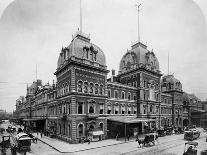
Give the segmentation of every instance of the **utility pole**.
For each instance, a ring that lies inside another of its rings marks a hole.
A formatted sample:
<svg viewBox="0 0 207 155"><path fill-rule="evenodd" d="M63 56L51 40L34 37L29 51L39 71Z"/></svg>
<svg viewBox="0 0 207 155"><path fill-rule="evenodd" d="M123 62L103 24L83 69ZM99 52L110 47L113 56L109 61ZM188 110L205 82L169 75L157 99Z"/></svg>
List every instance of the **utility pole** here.
<svg viewBox="0 0 207 155"><path fill-rule="evenodd" d="M143 4L139 3L141 4L137 3L136 5L138 13L138 42L140 42L140 29L139 18L140 6Z"/></svg>

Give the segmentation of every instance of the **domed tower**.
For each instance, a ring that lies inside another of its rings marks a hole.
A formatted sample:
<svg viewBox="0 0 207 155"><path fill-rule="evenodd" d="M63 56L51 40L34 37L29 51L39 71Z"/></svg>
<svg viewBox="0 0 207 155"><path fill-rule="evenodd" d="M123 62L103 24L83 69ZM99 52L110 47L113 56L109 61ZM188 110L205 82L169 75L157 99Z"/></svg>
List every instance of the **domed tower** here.
<svg viewBox="0 0 207 155"><path fill-rule="evenodd" d="M137 97L138 95L137 102L137 117L157 118L156 119L156 125L158 128L159 120L159 116L158 111L159 113L160 92L160 79L162 75L159 69L159 63L157 58L154 52L148 50L146 45L140 42L136 42L130 47L132 48L125 53L120 62L118 78L120 83L136 87L137 89ZM154 113L156 110L156 114Z"/></svg>
<svg viewBox="0 0 207 155"><path fill-rule="evenodd" d="M181 82L172 75L165 75L167 76L163 76L162 79L161 88L162 86L162 92L165 93L172 95L172 124L177 127L183 127L183 93L182 86Z"/></svg>
<svg viewBox="0 0 207 155"><path fill-rule="evenodd" d="M106 102L107 96L105 95L106 91L107 71L105 56L102 50L96 45L90 42L90 36L78 31L73 37L71 42L68 47L62 48L58 59L57 68L55 74L57 78L57 99L61 110L59 112L59 123L58 132L64 135L63 131L69 130L71 132L67 135L71 140L72 143L76 143L77 139L87 135L89 131L91 132L94 130L102 128L106 128L106 124L105 119L97 119L99 116L104 114L104 107ZM102 136L106 135L106 133L103 133ZM105 129L102 131L106 131Z"/></svg>

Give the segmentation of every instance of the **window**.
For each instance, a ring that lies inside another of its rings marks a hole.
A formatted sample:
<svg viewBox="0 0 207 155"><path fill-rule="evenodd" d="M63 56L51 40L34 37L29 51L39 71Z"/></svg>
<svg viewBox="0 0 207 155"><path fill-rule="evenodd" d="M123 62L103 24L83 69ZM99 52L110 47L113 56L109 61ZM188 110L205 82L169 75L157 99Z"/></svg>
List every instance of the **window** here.
<svg viewBox="0 0 207 155"><path fill-rule="evenodd" d="M150 113L154 112L153 111L153 105L150 105Z"/></svg>
<svg viewBox="0 0 207 155"><path fill-rule="evenodd" d="M84 88L83 92L86 93L88 93L88 83L86 81L84 84Z"/></svg>
<svg viewBox="0 0 207 155"><path fill-rule="evenodd" d="M90 83L90 93L93 93L93 83Z"/></svg>
<svg viewBox="0 0 207 155"><path fill-rule="evenodd" d="M110 99L111 95L111 89L108 89L108 96Z"/></svg>
<svg viewBox="0 0 207 155"><path fill-rule="evenodd" d="M134 87L137 87L137 82L135 80L134 85Z"/></svg>
<svg viewBox="0 0 207 155"><path fill-rule="evenodd" d="M128 114L131 114L131 107L128 107Z"/></svg>
<svg viewBox="0 0 207 155"><path fill-rule="evenodd" d="M71 132L70 123L68 126L68 136L71 137Z"/></svg>
<svg viewBox="0 0 207 155"><path fill-rule="evenodd" d="M99 113L102 114L103 114L104 109L104 105L102 104L100 104L100 108Z"/></svg>
<svg viewBox="0 0 207 155"><path fill-rule="evenodd" d="M79 135L77 136L82 137L83 135L83 124L79 124L78 129L78 133Z"/></svg>
<svg viewBox="0 0 207 155"><path fill-rule="evenodd" d="M107 107L107 114L111 114L111 106L109 104Z"/></svg>
<svg viewBox="0 0 207 155"><path fill-rule="evenodd" d="M82 102L78 102L78 114L83 114L83 103Z"/></svg>
<svg viewBox="0 0 207 155"><path fill-rule="evenodd" d="M144 93L144 100L146 100L146 93Z"/></svg>
<svg viewBox="0 0 207 155"><path fill-rule="evenodd" d="M143 114L146 114L146 105L143 105Z"/></svg>
<svg viewBox="0 0 207 155"><path fill-rule="evenodd" d="M114 94L115 98L118 98L118 91L116 89L114 92L115 96Z"/></svg>
<svg viewBox="0 0 207 155"><path fill-rule="evenodd" d="M136 100L136 95L133 95L133 100Z"/></svg>
<svg viewBox="0 0 207 155"><path fill-rule="evenodd" d="M99 90L101 96L102 94L103 96L103 85L100 85L100 92Z"/></svg>
<svg viewBox="0 0 207 155"><path fill-rule="evenodd" d="M125 99L125 92L123 92L121 93L122 99Z"/></svg>
<svg viewBox="0 0 207 155"><path fill-rule="evenodd" d="M138 113L137 112L137 107L133 107L134 114Z"/></svg>
<svg viewBox="0 0 207 155"><path fill-rule="evenodd" d="M79 81L78 84L78 92L82 92L82 81Z"/></svg>
<svg viewBox="0 0 207 155"><path fill-rule="evenodd" d="M70 108L70 102L68 105L68 113L69 115L71 111Z"/></svg>
<svg viewBox="0 0 207 155"><path fill-rule="evenodd" d="M121 109L121 113L124 114L125 114L125 106L122 106Z"/></svg>
<svg viewBox="0 0 207 155"><path fill-rule="evenodd" d="M99 123L101 124L99 125L101 130L103 131L103 123Z"/></svg>
<svg viewBox="0 0 207 155"><path fill-rule="evenodd" d="M94 108L95 110L94 105L95 104L90 104L89 107L89 113L94 113Z"/></svg>
<svg viewBox="0 0 207 155"><path fill-rule="evenodd" d="M119 109L118 105L114 107L114 114L118 114L119 113Z"/></svg>
<svg viewBox="0 0 207 155"><path fill-rule="evenodd" d="M128 93L128 100L131 100L131 93Z"/></svg>
<svg viewBox="0 0 207 155"><path fill-rule="evenodd" d="M95 84L95 94L98 94L98 84Z"/></svg>

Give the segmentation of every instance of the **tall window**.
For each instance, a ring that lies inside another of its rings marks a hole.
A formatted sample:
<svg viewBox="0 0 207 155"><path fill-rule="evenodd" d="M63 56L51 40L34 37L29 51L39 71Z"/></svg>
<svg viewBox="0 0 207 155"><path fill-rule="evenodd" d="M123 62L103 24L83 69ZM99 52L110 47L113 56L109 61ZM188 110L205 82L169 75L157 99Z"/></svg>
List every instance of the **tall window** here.
<svg viewBox="0 0 207 155"><path fill-rule="evenodd" d="M103 96L103 85L100 85L100 92L99 90L101 96L102 94Z"/></svg>
<svg viewBox="0 0 207 155"><path fill-rule="evenodd" d="M103 123L100 123L100 128L103 132Z"/></svg>
<svg viewBox="0 0 207 155"><path fill-rule="evenodd" d="M125 114L125 106L122 106L121 109L121 113L124 114Z"/></svg>
<svg viewBox="0 0 207 155"><path fill-rule="evenodd" d="M93 93L93 83L90 83L90 93Z"/></svg>
<svg viewBox="0 0 207 155"><path fill-rule="evenodd" d="M108 89L108 97L111 98L111 89Z"/></svg>
<svg viewBox="0 0 207 155"><path fill-rule="evenodd" d="M121 92L122 99L125 99L125 92Z"/></svg>
<svg viewBox="0 0 207 155"><path fill-rule="evenodd" d="M137 112L137 107L133 107L134 114L138 113Z"/></svg>
<svg viewBox="0 0 207 155"><path fill-rule="evenodd" d="M107 107L107 114L111 114L111 106L109 104Z"/></svg>
<svg viewBox="0 0 207 155"><path fill-rule="evenodd" d="M118 91L116 90L115 89L114 94L115 98L118 98Z"/></svg>
<svg viewBox="0 0 207 155"><path fill-rule="evenodd" d="M136 100L136 95L133 95L133 100Z"/></svg>
<svg viewBox="0 0 207 155"><path fill-rule="evenodd" d="M100 108L99 113L102 114L103 114L104 108L104 104L100 104Z"/></svg>
<svg viewBox="0 0 207 155"><path fill-rule="evenodd" d="M94 111L94 104L90 104L89 107L89 113L94 113L95 109Z"/></svg>
<svg viewBox="0 0 207 155"><path fill-rule="evenodd" d="M84 93L88 93L88 83L86 82L84 82L84 91L83 89Z"/></svg>
<svg viewBox="0 0 207 155"><path fill-rule="evenodd" d="M79 138L80 137L84 136L83 135L83 124L79 124L78 129Z"/></svg>
<svg viewBox="0 0 207 155"><path fill-rule="evenodd" d="M71 128L70 130L71 127L69 123L68 128L68 136L71 137Z"/></svg>
<svg viewBox="0 0 207 155"><path fill-rule="evenodd" d="M128 114L131 114L131 107L128 107Z"/></svg>
<svg viewBox="0 0 207 155"><path fill-rule="evenodd" d="M143 105L143 114L146 114L146 105Z"/></svg>
<svg viewBox="0 0 207 155"><path fill-rule="evenodd" d="M82 85L83 85L82 81L79 81L78 84L78 92L82 92Z"/></svg>
<svg viewBox="0 0 207 155"><path fill-rule="evenodd" d="M83 102L78 102L78 114L83 114Z"/></svg>
<svg viewBox="0 0 207 155"><path fill-rule="evenodd" d="M98 94L98 84L95 84L95 94Z"/></svg>
<svg viewBox="0 0 207 155"><path fill-rule="evenodd" d="M68 105L68 114L72 113L71 112L70 108L71 104L69 102Z"/></svg>
<svg viewBox="0 0 207 155"><path fill-rule="evenodd" d="M117 114L119 113L119 106L118 105L114 107L114 113Z"/></svg>
<svg viewBox="0 0 207 155"><path fill-rule="evenodd" d="M131 93L128 93L128 100L131 100Z"/></svg>

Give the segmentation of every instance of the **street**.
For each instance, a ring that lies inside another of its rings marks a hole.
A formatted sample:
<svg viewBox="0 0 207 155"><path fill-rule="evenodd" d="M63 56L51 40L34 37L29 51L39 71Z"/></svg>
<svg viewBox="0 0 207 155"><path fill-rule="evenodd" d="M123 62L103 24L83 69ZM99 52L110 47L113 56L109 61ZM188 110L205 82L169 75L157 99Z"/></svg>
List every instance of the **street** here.
<svg viewBox="0 0 207 155"><path fill-rule="evenodd" d="M54 154L52 155L61 154L71 154L84 155L82 154L89 155L104 155L108 154L119 155L119 154L132 155L179 155L183 154L185 143L186 142L188 142L183 139L183 134L178 134L180 135L174 135L162 137L159 137L155 144L155 145L144 146L143 148L138 147L138 143L133 139L130 140L125 143L120 143L115 145L105 146L94 148L89 148L89 146L94 144L87 145L89 149L82 149L80 145L76 144L72 144L64 143L68 148L73 147L79 147L79 151L77 151L69 153L62 153L55 150L55 149L44 143L39 140L35 143L32 142L31 147L31 151L26 153L29 155L43 155ZM202 131L200 136L197 140L194 141L198 142L198 155L200 155L200 151L205 150L207 149L206 141L205 143L207 133L203 132L201 128L198 130ZM11 152L10 148L5 149L1 148L1 154L4 155L9 155L12 153ZM8 128L6 127L10 124L8 122L1 124L1 127ZM37 138L41 139L40 137ZM116 141L115 138L114 141Z"/></svg>

